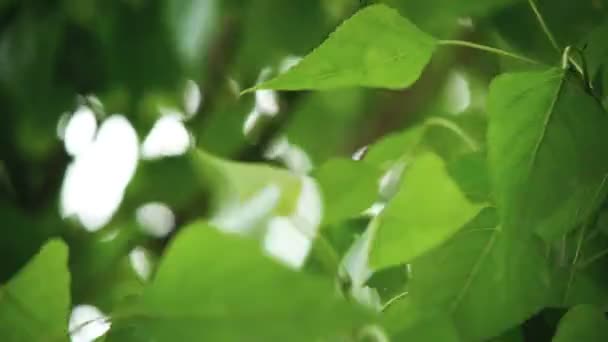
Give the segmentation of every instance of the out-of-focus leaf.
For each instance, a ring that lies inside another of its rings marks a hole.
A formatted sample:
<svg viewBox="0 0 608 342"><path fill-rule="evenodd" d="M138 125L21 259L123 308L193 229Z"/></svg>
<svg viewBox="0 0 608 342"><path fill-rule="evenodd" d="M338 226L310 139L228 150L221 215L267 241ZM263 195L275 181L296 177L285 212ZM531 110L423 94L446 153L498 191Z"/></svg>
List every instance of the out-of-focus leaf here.
<svg viewBox="0 0 608 342"><path fill-rule="evenodd" d="M377 169L364 162L347 159L331 159L314 172L314 176L318 181L322 191L324 207L324 222L329 224L356 216L372 205L377 198L380 174Z"/></svg>
<svg viewBox="0 0 608 342"><path fill-rule="evenodd" d="M596 221L597 228L600 232L606 236L608 236L608 208L606 208L606 203L604 203L598 214L597 223Z"/></svg>
<svg viewBox="0 0 608 342"><path fill-rule="evenodd" d="M449 118L438 116L432 116L422 123L408 128L401 132L389 134L370 146L365 156L366 161L384 170L391 167L397 162L413 158L417 154L430 149L449 163L461 158L465 155L481 150L485 139L486 123L483 117L474 113L466 113L454 118Z"/></svg>
<svg viewBox="0 0 608 342"><path fill-rule="evenodd" d="M332 278L338 273L341 277L340 270L340 261L345 254L355 241L365 230L368 223L369 219L364 217L354 219L346 220L332 224L323 226L319 232L320 236L316 238L310 255L307 259L305 269L330 275Z"/></svg>
<svg viewBox="0 0 608 342"><path fill-rule="evenodd" d="M246 63L252 68L259 70L269 64L275 64L279 58L288 55L301 55L318 43L324 34L323 29L325 25L318 0L308 1L293 1L289 5L279 0L264 0L260 1L252 1L248 4L244 29L246 34L238 57L240 63ZM275 15L269 16L269 11ZM260 18L268 19L260 21Z"/></svg>
<svg viewBox="0 0 608 342"><path fill-rule="evenodd" d="M89 283L89 287L86 292L86 297L80 298L80 302L84 302L95 306L104 312L113 312L128 307L140 297L147 285L146 281L140 278L135 271L132 261L127 256L111 263L112 269L108 270L95 282Z"/></svg>
<svg viewBox="0 0 608 342"><path fill-rule="evenodd" d="M408 271L406 265L400 265L380 270L376 272L367 280L366 285L377 290L378 293L383 302L387 302L407 292Z"/></svg>
<svg viewBox="0 0 608 342"><path fill-rule="evenodd" d="M173 89L182 81L184 68L177 53L179 44L175 44L175 38L168 34L163 3L157 2L137 2L136 3L116 2L107 5L105 15L98 20L96 29L102 38L103 49L108 69L107 72L111 78L114 86L121 86L130 91L130 95L137 95L145 91L161 89ZM140 100L136 97L133 101Z"/></svg>
<svg viewBox="0 0 608 342"><path fill-rule="evenodd" d="M141 161L134 178L128 187L125 196L126 205L133 206L138 206L147 202L162 202L173 208L183 208L195 204L192 202L209 190L209 185L204 184L197 172L196 163L192 154L187 154L182 156L165 158L159 160ZM205 203L198 203L201 214L204 213Z"/></svg>
<svg viewBox="0 0 608 342"><path fill-rule="evenodd" d="M166 14L169 30L172 35L172 41L176 44L176 49L183 63L187 69L196 70L202 65L203 57L206 57L206 51L210 44L211 37L217 25L217 17L219 5L217 0L172 0L167 2Z"/></svg>
<svg viewBox="0 0 608 342"><path fill-rule="evenodd" d="M321 42L332 28L329 21L324 15L320 0L296 0L286 2L282 0L256 0L243 4L238 4L244 14L243 33L243 38L236 57L236 67L243 75L244 79L252 79L266 66L277 66L285 56L301 56L305 54Z"/></svg>
<svg viewBox="0 0 608 342"><path fill-rule="evenodd" d="M583 341L596 342L600 342L608 340L608 321L605 316L605 313L591 305L581 305L575 307L568 311L564 317L560 321L557 332L552 341L555 342L578 342Z"/></svg>
<svg viewBox="0 0 608 342"><path fill-rule="evenodd" d="M408 294L402 301L410 301L409 307L426 308L434 308L436 314L448 316L458 330L463 341L483 340L497 335L529 318L548 303L550 295L550 277L546 263L541 253L540 243L531 234L523 235L516 231L508 231L498 224L496 210L487 208L455 235L444 245L413 261L411 265L412 275L408 285Z"/></svg>
<svg viewBox="0 0 608 342"><path fill-rule="evenodd" d="M360 122L365 119L366 93L361 89L344 89L332 91L311 93L299 102L292 113L285 113L291 117L283 132L287 135L289 142L303 149L315 164L319 165L330 158L339 156L351 151L354 143L359 143L356 138Z"/></svg>
<svg viewBox="0 0 608 342"><path fill-rule="evenodd" d="M221 206L230 201L245 201L251 198L266 188L276 188L279 192L279 199L277 204L276 213L282 215L290 215L295 207L301 188L301 178L288 171L260 163L242 163L221 159L199 150L195 153L194 158L198 171L209 183L214 197L212 205Z"/></svg>
<svg viewBox="0 0 608 342"><path fill-rule="evenodd" d="M354 13L360 7L362 3L360 2L355 2L348 0L321 0L321 3L324 9L327 14L331 19L338 20L342 19L350 14Z"/></svg>
<svg viewBox="0 0 608 342"><path fill-rule="evenodd" d="M406 341L413 340L423 342L443 341L448 342L459 342L464 341L459 338L457 329L455 329L452 323L446 320L436 318L431 320L420 323L396 333L394 336L397 341Z"/></svg>
<svg viewBox="0 0 608 342"><path fill-rule="evenodd" d="M587 66L591 78L600 70L601 65L605 65L608 57L608 44L604 39L608 33L608 22L604 22L604 23L595 28L589 35L582 40L581 47L586 58Z"/></svg>
<svg viewBox="0 0 608 342"><path fill-rule="evenodd" d="M448 34L458 28L458 18L472 17L473 19L482 18L508 6L510 4L517 2L517 0L487 0L483 1L475 0L462 0L458 1L446 0L430 0L426 1L410 0L382 0L380 1L394 7L422 28L436 34Z"/></svg>
<svg viewBox="0 0 608 342"><path fill-rule="evenodd" d="M566 233L585 221L592 211L597 209L606 190L606 179L608 171L608 160L596 156L608 148L608 117L598 101L589 95L577 75L570 71L552 69L548 71L506 74L499 77L491 84L488 102L490 117L488 140L489 166L497 204L505 227L517 227L522 231L534 230L546 239L553 239Z"/></svg>
<svg viewBox="0 0 608 342"><path fill-rule="evenodd" d="M67 267L68 250L64 243L57 240L52 240L46 244L36 256L13 278L6 284L0 287L0 335L3 341L11 342L42 341L46 340L67 341L68 314L70 307L70 276Z"/></svg>
<svg viewBox="0 0 608 342"><path fill-rule="evenodd" d="M137 275L129 258L129 253L136 246L146 240L139 231L135 219L135 209L127 210L129 220L123 219L116 219L108 226L93 234L78 227L78 230L69 231L69 235L66 239L71 246L70 253L75 256L70 259L70 267L72 283L71 290L73 303L85 303L94 305L106 312L111 312L119 306L128 302L132 297L136 297L142 292L145 282Z"/></svg>
<svg viewBox="0 0 608 342"><path fill-rule="evenodd" d="M0 37L0 84L4 91L10 92L22 102L34 95L45 96L49 96L53 89L50 89L54 80L54 67L57 60L56 53L64 25L59 11L43 6L27 5L17 11L16 16L3 31Z"/></svg>
<svg viewBox="0 0 608 342"><path fill-rule="evenodd" d="M344 255L359 235L360 236L365 231L370 219L362 216L361 218L347 220L331 225L324 227L322 232L323 234L336 250L340 256Z"/></svg>
<svg viewBox="0 0 608 342"><path fill-rule="evenodd" d="M568 0L534 0L534 1L548 28L555 38L560 49L556 50L550 43L535 14L530 7L528 1L520 1L496 13L491 22L495 26L503 41L508 44L506 48L511 51L518 50L523 52L527 55L554 64L559 61L561 50L567 46L576 46L595 27L604 21L608 6L608 1L604 0L582 1L575 2ZM517 25L512 24L517 21Z"/></svg>
<svg viewBox="0 0 608 342"><path fill-rule="evenodd" d="M487 126L485 117L474 112L467 112L454 117L438 116L432 116L425 121L427 128L425 134L424 143L448 163L460 158L464 155L482 150L486 139L485 135Z"/></svg>
<svg viewBox="0 0 608 342"><path fill-rule="evenodd" d="M323 210L322 195L316 181L308 176L295 174L287 170L260 163L244 163L224 160L198 150L195 155L196 167L204 182L210 189L207 205L210 209L210 219L213 224L224 230L260 237L265 233L280 232L295 234L302 243L310 244L317 234L322 220ZM294 261L293 265L299 267L310 249L299 244L306 249L299 249L288 262ZM274 244L272 248L276 247L276 241L265 240L267 244ZM278 253L275 248L271 253ZM273 235L266 235L267 239Z"/></svg>
<svg viewBox="0 0 608 342"><path fill-rule="evenodd" d="M435 312L434 310L427 308L418 308L412 301L407 300L407 296L403 298L395 301L385 308L383 314L382 324L393 341L410 341L433 342L437 341L456 342L464 342L454 324L447 315Z"/></svg>
<svg viewBox="0 0 608 342"><path fill-rule="evenodd" d="M260 253L256 243L234 236L223 235L205 224L199 223L185 229L172 245L165 257L154 282L144 295L141 302L121 319L114 322L108 341L154 341L198 340L228 341L232 340L263 341L285 340L294 341L310 341L342 332L347 332L365 322L368 316L358 309L339 299L332 284L318 278L285 269Z"/></svg>
<svg viewBox="0 0 608 342"><path fill-rule="evenodd" d="M384 5L374 5L365 8L346 21L322 44L293 68L275 78L258 85L253 89L270 89L291 90L314 89L320 90L344 87L361 86L398 89L407 87L416 81L429 61L436 45L436 40L416 27L396 11Z"/></svg>
<svg viewBox="0 0 608 342"><path fill-rule="evenodd" d="M30 217L23 209L4 204L0 206L0 234L2 237L0 240L0 269L0 282L6 281L12 277L40 249L44 242L57 233L59 228L55 220L51 220L45 217Z"/></svg>
<svg viewBox="0 0 608 342"><path fill-rule="evenodd" d="M525 342L524 337L522 330L523 329L517 328L511 329L511 330L495 338L488 340L488 342Z"/></svg>
<svg viewBox="0 0 608 342"><path fill-rule="evenodd" d="M603 96L608 85L608 75L607 71L608 65L606 62L608 59L608 44L605 39L608 33L608 21L607 21L597 27L587 36L583 38L581 43L579 44L582 50L586 60L588 74L591 82L593 83L595 93Z"/></svg>
<svg viewBox="0 0 608 342"><path fill-rule="evenodd" d="M69 108L72 98L73 85L58 82L55 68L59 59L57 54L65 27L65 22L62 18L62 13L55 7L40 3L25 3L12 10L3 23L0 38L0 101L2 101L4 126L0 127L1 149L13 147L14 151L2 152L5 158L15 157L10 153L17 153L33 167L41 167L36 162L44 161L55 153L56 143L55 130L48 127L54 127L61 113ZM8 160L13 164L14 160Z"/></svg>
<svg viewBox="0 0 608 342"><path fill-rule="evenodd" d="M226 158L234 157L241 153L242 149L249 144L246 137L243 133L244 124L248 116L254 108L254 103L243 98L237 101L234 94L227 95L227 89L223 89L221 95L216 98L219 103L216 109L212 112L206 113L201 123L202 127L194 131L198 145L213 154Z"/></svg>
<svg viewBox="0 0 608 342"><path fill-rule="evenodd" d="M377 218L378 226L372 246L371 257L371 264L376 269L408 262L433 248L438 246L451 236L467 222L474 217L481 207L470 202L449 176L442 160L437 156L431 153L426 153L413 160L411 165L407 168L399 191Z"/></svg>

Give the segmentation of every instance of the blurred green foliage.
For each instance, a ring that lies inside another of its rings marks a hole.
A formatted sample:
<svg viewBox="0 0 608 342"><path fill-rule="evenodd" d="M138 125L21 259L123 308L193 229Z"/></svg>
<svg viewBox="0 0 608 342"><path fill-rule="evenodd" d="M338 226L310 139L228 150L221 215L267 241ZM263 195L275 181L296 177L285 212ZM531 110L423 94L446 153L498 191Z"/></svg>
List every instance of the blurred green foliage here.
<svg viewBox="0 0 608 342"><path fill-rule="evenodd" d="M105 341L275 341L536 341L604 341L606 334L605 312L608 308L606 193L606 109L608 1L604 0L291 0L0 0L0 331L0 341L64 341L96 324L113 323ZM108 316L80 322L69 312L80 305L93 305ZM106 134L111 150L101 151L102 130L110 131L109 122L123 116L128 127ZM87 145L78 155L68 148L73 133ZM123 157L132 148L121 138L133 130L135 161ZM69 127L83 111L94 127ZM85 168L90 178L70 188L66 184ZM81 194L74 203L79 209L66 209L70 190ZM95 227L77 211L82 209L101 223ZM105 162L83 168L95 153ZM123 187L113 191L111 182L125 177ZM170 149L181 140L183 150Z"/></svg>

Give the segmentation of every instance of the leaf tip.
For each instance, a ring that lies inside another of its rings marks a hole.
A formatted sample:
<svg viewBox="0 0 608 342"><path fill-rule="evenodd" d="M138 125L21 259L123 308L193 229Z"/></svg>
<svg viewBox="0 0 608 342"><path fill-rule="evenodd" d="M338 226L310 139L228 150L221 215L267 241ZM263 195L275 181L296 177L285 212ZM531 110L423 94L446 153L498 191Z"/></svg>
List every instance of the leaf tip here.
<svg viewBox="0 0 608 342"><path fill-rule="evenodd" d="M42 254L46 252L51 252L59 254L63 258L67 259L68 255L68 246L63 240L59 238L52 238L44 245L43 246L38 254Z"/></svg>

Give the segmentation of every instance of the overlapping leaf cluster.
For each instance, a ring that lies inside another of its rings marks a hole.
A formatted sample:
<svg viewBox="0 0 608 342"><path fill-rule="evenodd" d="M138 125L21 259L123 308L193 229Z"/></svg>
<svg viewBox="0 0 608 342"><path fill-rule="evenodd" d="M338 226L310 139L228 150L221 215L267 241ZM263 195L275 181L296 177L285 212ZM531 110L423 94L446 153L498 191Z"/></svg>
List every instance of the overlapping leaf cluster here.
<svg viewBox="0 0 608 342"><path fill-rule="evenodd" d="M604 308L605 302L588 301L589 289L576 287L587 276L587 269L594 255L586 249L591 235L597 228L596 218L606 195L608 162L598 155L608 147L608 115L587 76L587 70L577 71L578 64L569 57L567 49L562 66L536 66L535 70L501 74L492 82L487 100L488 132L482 147L472 146L470 153L455 160L442 160L423 140L424 128L403 133L404 139L388 138L385 143L395 145L395 150L373 146L369 156L376 160L384 153L388 163L405 163L400 187L384 209L371 223L369 264L374 271L405 263L410 271L403 298L389 309L388 316L398 316L411 323L405 325L395 317L395 333L405 340L426 340L418 325L437 323L447 339L473 341L491 338L517 326L546 307L591 304ZM322 45L288 73L258 86L279 89L317 89L345 85L397 87L410 85L419 76L437 45L452 44L431 37L412 26L410 22L388 7L372 6L352 17ZM333 63L331 57L362 46L366 47L345 63ZM359 40L361 29L383 31L382 37L362 44ZM486 151L476 163L472 157L480 148ZM480 186L482 198L468 196ZM564 329L572 323L569 316L564 319ZM434 330L427 339L438 338ZM573 241L573 249L566 248L568 241ZM402 41L396 44L388 38ZM488 178L490 185L482 184Z"/></svg>
<svg viewBox="0 0 608 342"><path fill-rule="evenodd" d="M356 90L332 90L345 87L406 88L418 81L434 55L447 48L472 47L500 55L506 67L491 81L482 114L462 117L429 116L403 131L382 137L368 147L360 160L314 155L324 162L305 177L271 165L228 161L200 149L166 163L144 165L126 196L127 203L145 197L160 198L174 205L204 211L193 192L204 191L208 211L178 231L164 253L152 281L115 296L108 294L111 328L104 341L349 341L390 339L396 341L522 341L532 319L547 319L550 309L566 314L550 323L553 341L605 341L608 337L605 313L608 303L608 280L604 277L608 244L605 215L608 186L608 159L601 156L608 150L608 116L603 100L605 44L600 43L605 25L589 33L588 51L577 45L560 49L533 1L531 9L515 1L432 1L428 8L414 1L389 1L364 7L341 24L326 40L291 69L248 90L330 90L346 103L329 105L323 92L308 103L306 114L313 115L318 107L348 112L359 105ZM96 265L119 283L132 284L115 271L134 237L125 237L123 245L106 249L101 242L81 246L73 235L44 229L37 240L61 234L68 241L72 258L67 262L68 246L52 239L23 267L7 267L13 275L0 288L0 341L67 341L71 295L80 301L90 298L97 270L84 270L97 253L107 253L110 261ZM508 44L530 57L464 41L438 39L450 27L427 22L424 9L445 6L444 16L451 18L499 10L496 21L510 12L529 11L559 51L551 57L543 50L518 46L517 32L503 35ZM303 267L289 268L264 251L264 232L277 217L298 226L314 246ZM136 97L144 88L177 83L169 73L168 80L149 79L132 59L121 56L106 56L112 73L102 82L123 84L126 97ZM202 27L198 36L174 35L182 38L168 53L182 72L196 73L208 28ZM198 20L214 6L212 0L184 10L179 1L169 1L160 25L170 33ZM299 227L300 198L310 184L320 190L323 215L316 224L321 231ZM211 129L201 133L202 147L220 155L231 155L239 144L218 144ZM261 211L246 203L253 197L261 197L269 187L279 194ZM254 212L248 219L248 239L225 231L236 230L233 217ZM257 49L245 43L238 66L251 64ZM158 174L179 174L179 183L165 185ZM290 137L304 139L296 126L286 127ZM12 97L14 107L25 106L25 95ZM94 25L92 19L79 11L82 25ZM323 150L323 142L309 140L307 147ZM224 121L211 117L212 128L222 128ZM0 81L19 84L19 77L6 76ZM139 190L152 182L156 185L142 195ZM105 30L127 30L119 25L109 25ZM328 121L328 129L341 132ZM241 203L240 211L229 203ZM133 79L124 75L140 72ZM482 121L473 126L468 119Z"/></svg>

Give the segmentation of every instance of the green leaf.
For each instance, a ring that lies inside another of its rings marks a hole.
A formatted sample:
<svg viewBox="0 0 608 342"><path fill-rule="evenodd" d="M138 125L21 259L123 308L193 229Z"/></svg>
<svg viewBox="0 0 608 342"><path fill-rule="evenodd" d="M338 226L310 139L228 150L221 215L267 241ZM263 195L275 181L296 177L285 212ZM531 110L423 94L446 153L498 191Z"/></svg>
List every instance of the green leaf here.
<svg viewBox="0 0 608 342"><path fill-rule="evenodd" d="M420 125L412 127L400 132L389 134L383 137L377 142L370 146L364 157L365 161L381 169L386 170L390 168L396 162L406 157L411 157L419 148L426 132L426 125Z"/></svg>
<svg viewBox="0 0 608 342"><path fill-rule="evenodd" d="M0 269L0 284L6 282L13 276L28 262L32 256L39 252L40 246L52 236L57 234L57 226L54 221L46 218L35 217L25 210L14 205L6 205L0 205L0 234L2 237L0 240Z"/></svg>
<svg viewBox="0 0 608 342"><path fill-rule="evenodd" d="M201 222L186 228L176 239L166 254L153 283L144 295L141 303L114 323L108 341L221 341L311 341L355 328L366 320L368 316L338 297L334 284L323 279L286 269L262 254L257 243L232 235L225 235Z"/></svg>
<svg viewBox="0 0 608 342"><path fill-rule="evenodd" d="M591 305L581 305L575 307L568 311L560 321L557 332L552 341L555 342L579 342L583 341L594 342L602 342L608 340L608 321L602 311Z"/></svg>
<svg viewBox="0 0 608 342"><path fill-rule="evenodd" d="M586 38L583 43L584 53L586 59L588 71L591 77L592 77L599 71L601 66L606 64L606 60L608 56L608 45L605 40L606 35L608 31L608 22L604 22L604 23L595 28Z"/></svg>
<svg viewBox="0 0 608 342"><path fill-rule="evenodd" d="M224 157L237 156L243 154L244 148L249 144L248 137L243 134L243 125L249 114L253 106L253 101L247 101L246 97L238 101L235 97L233 91L224 87L227 89L219 89L217 96L217 102L216 107L205 116L204 124L199 124L193 131L199 146L204 146L206 151L215 155Z"/></svg>
<svg viewBox="0 0 608 342"><path fill-rule="evenodd" d="M378 269L410 261L442 243L457 231L467 222L474 217L481 207L470 202L448 175L444 164L440 158L433 154L427 153L416 158L405 172L400 189L381 214L377 217L378 227L372 244L371 261L373 268Z"/></svg>
<svg viewBox="0 0 608 342"><path fill-rule="evenodd" d="M4 11L5 9L11 5L15 1L13 0L0 0L0 11ZM3 12L0 12L1 13Z"/></svg>
<svg viewBox="0 0 608 342"><path fill-rule="evenodd" d="M416 81L429 61L436 46L436 40L432 37L416 28L410 21L400 16L398 12L384 5L374 5L365 8L343 23L327 40L289 71L252 89L269 89L292 90L314 89L321 90L343 87L359 86L388 88L392 89L405 88Z"/></svg>
<svg viewBox="0 0 608 342"><path fill-rule="evenodd" d="M532 236L525 236L512 231L508 231L499 226L496 210L492 208L486 208L473 220L441 247L413 261L411 265L412 274L408 287L408 296L403 300L412 301L411 307L432 308L440 315L448 315L459 331L463 341L476 341L494 337L514 326L521 323L541 309L549 299L550 276L541 252L541 243Z"/></svg>
<svg viewBox="0 0 608 342"><path fill-rule="evenodd" d="M383 269L372 274L365 284L370 287L376 289L380 297L383 302L388 302L393 299L402 295L407 291L408 270L406 265L400 265Z"/></svg>
<svg viewBox="0 0 608 342"><path fill-rule="evenodd" d="M457 329L450 317L444 314L436 312L434 308L422 308L416 307L412 301L408 300L406 295L405 299L397 300L385 307L382 321L382 325L390 336L392 341L406 341L429 342L441 341L444 342L465 342L460 337Z"/></svg>
<svg viewBox="0 0 608 342"><path fill-rule="evenodd" d="M334 278L341 270L341 261L350 248L357 239L365 230L369 221L368 217L356 217L358 218L340 221L333 224L324 225L319 232L319 236L314 241L313 247L306 261L304 269L313 272L321 272ZM341 277L342 273L337 276Z"/></svg>
<svg viewBox="0 0 608 342"><path fill-rule="evenodd" d="M143 203L154 201L160 201L173 208L177 208L186 207L196 200L196 196L208 190L209 185L205 186L198 177L192 155L188 154L183 156L169 157L157 160L144 160L140 161L135 176L129 185L123 202L123 206L128 205L139 206Z"/></svg>
<svg viewBox="0 0 608 342"><path fill-rule="evenodd" d="M290 215L294 209L302 186L302 181L300 177L286 170L273 167L267 164L257 163L243 163L222 159L200 150L194 154L194 160L202 177L212 188L212 203L218 211L235 203L243 203L254 198L266 189L273 188L279 190L279 197L276 207L275 213L282 215Z"/></svg>
<svg viewBox="0 0 608 342"><path fill-rule="evenodd" d="M522 329L518 327L508 331L500 336L491 339L487 342L525 342L524 335Z"/></svg>
<svg viewBox="0 0 608 342"><path fill-rule="evenodd" d="M333 223L356 216L372 205L378 196L378 182L381 175L377 169L362 161L356 161L349 159L331 159L313 173L322 190L324 207L324 223Z"/></svg>
<svg viewBox="0 0 608 342"><path fill-rule="evenodd" d="M555 307L569 307L580 304L593 304L603 307L608 304L608 278L605 271L605 265L602 260L608 250L608 238L602 235L597 229L586 229L580 228L576 231L572 232L564 239L555 244L552 254L554 278L552 282L555 296L551 305Z"/></svg>
<svg viewBox="0 0 608 342"><path fill-rule="evenodd" d="M608 170L608 158L598 158L608 147L608 117L597 100L589 95L577 75L570 71L552 69L547 71L506 74L495 79L490 88L488 103L490 118L488 138L489 167L494 186L496 200L504 225L529 231L534 230L546 239L553 239L562 235L585 221L588 216L598 205L605 191L605 181Z"/></svg>
<svg viewBox="0 0 608 342"><path fill-rule="evenodd" d="M448 342L461 342L458 332L455 328L452 323L447 320L435 319L427 321L415 325L410 328L393 335L396 341L408 341L431 342L437 341Z"/></svg>
<svg viewBox="0 0 608 342"><path fill-rule="evenodd" d="M46 244L36 256L13 278L6 284L0 287L0 335L3 341L10 342L43 341L49 340L58 341L67 341L68 316L70 307L70 277L67 265L68 250L65 244L58 240L52 240Z"/></svg>
<svg viewBox="0 0 608 342"><path fill-rule="evenodd" d="M464 194L473 202L481 203L482 202L489 202L491 197L491 187L486 162L486 153L481 151L466 154L451 162L447 166L448 172L458 185Z"/></svg>

